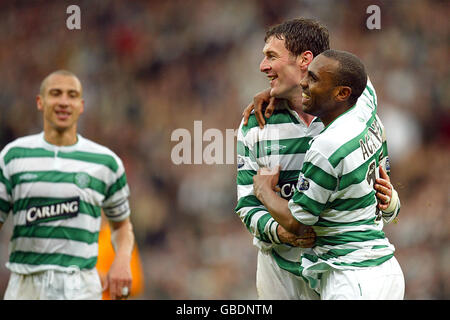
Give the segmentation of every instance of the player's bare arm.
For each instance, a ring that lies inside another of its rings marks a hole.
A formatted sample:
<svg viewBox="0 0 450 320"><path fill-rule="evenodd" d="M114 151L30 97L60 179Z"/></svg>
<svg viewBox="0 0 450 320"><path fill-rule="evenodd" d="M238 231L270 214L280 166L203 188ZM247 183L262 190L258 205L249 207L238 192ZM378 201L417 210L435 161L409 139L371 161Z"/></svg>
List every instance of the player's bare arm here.
<svg viewBox="0 0 450 320"><path fill-rule="evenodd" d="M306 231L303 235L299 236L289 232L280 225L278 225L277 230L277 234L280 241L285 244L288 244L295 247L309 248L313 247L315 243L316 235L314 231L311 227L308 227Z"/></svg>
<svg viewBox="0 0 450 320"><path fill-rule="evenodd" d="M278 166L273 169L263 168L258 171L257 175L253 176L253 186L255 195L264 205L272 216L283 228L297 236L302 236L310 232L310 227L302 224L292 216L288 206L288 201L278 196L275 192L279 177L280 167Z"/></svg>
<svg viewBox="0 0 450 320"><path fill-rule="evenodd" d="M111 238L116 255L106 278L106 282L103 290L107 290L109 287L111 298L114 300L126 298L128 297L132 281L130 261L134 244L134 237L130 220L128 218L119 222L111 222L111 227L112 231Z"/></svg>
<svg viewBox="0 0 450 320"><path fill-rule="evenodd" d="M258 93L254 96L253 101L246 108L243 113L244 121L244 125L247 125L249 117L253 110L255 111L255 116L259 125L261 129L265 126L265 121L264 116L268 119L272 115L276 105L276 98L270 96L270 88L265 90ZM263 112L265 113L263 117Z"/></svg>

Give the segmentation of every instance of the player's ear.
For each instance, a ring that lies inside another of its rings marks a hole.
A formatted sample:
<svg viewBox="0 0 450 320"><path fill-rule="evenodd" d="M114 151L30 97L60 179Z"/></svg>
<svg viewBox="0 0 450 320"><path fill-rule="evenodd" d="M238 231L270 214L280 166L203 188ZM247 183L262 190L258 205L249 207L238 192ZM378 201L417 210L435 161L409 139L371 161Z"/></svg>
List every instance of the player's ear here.
<svg viewBox="0 0 450 320"><path fill-rule="evenodd" d="M308 50L303 52L302 52L300 56L298 56L298 61L299 65L302 70L307 70L307 69L309 65L312 61L314 57L312 52Z"/></svg>
<svg viewBox="0 0 450 320"><path fill-rule="evenodd" d="M43 99L41 95L37 95L36 98L37 109L40 111L44 110L43 109Z"/></svg>
<svg viewBox="0 0 450 320"><path fill-rule="evenodd" d="M351 88L347 86L339 86L335 89L337 89L336 96L336 100L339 102L343 102L349 99L350 96L352 92Z"/></svg>

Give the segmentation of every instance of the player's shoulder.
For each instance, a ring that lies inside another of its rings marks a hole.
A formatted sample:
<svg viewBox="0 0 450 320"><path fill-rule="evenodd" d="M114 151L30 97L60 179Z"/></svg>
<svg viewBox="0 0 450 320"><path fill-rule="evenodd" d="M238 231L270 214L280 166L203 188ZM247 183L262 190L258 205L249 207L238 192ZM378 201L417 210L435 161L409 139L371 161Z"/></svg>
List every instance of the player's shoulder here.
<svg viewBox="0 0 450 320"><path fill-rule="evenodd" d="M102 159L109 159L109 161L114 162L113 167L119 166L123 166L120 158L113 150L106 146L87 138L83 137L82 135L78 134L79 141L77 150L82 152L89 153L101 156Z"/></svg>
<svg viewBox="0 0 450 320"><path fill-rule="evenodd" d="M311 149L316 150L321 154L328 158L337 153L341 149L346 149L346 146L366 128L366 122L364 118L356 116L355 114L350 114L351 111L342 117L337 119L327 127L317 136L312 140Z"/></svg>
<svg viewBox="0 0 450 320"><path fill-rule="evenodd" d="M267 125L280 125L292 123L298 123L298 119L287 109L276 109L273 113L269 118L263 117ZM257 131L259 128L259 124L256 118L256 114L252 112L248 118L248 122L246 126L243 125L243 118L239 127L239 131L245 136L251 131Z"/></svg>
<svg viewBox="0 0 450 320"><path fill-rule="evenodd" d="M1 152L1 156L3 156L8 153L11 149L16 148L31 148L35 147L38 143L37 143L42 137L42 133L37 134L29 135L17 138L14 140L5 145Z"/></svg>
<svg viewBox="0 0 450 320"><path fill-rule="evenodd" d="M322 156L325 158L329 158L341 145L339 138L338 139L331 129L330 131L325 131L315 137L310 141L310 145L309 152L317 154Z"/></svg>
<svg viewBox="0 0 450 320"><path fill-rule="evenodd" d="M357 105L361 108L365 108L369 110L369 112L376 112L377 108L377 97L375 89L373 85L370 80L368 78L366 86L364 90L360 96L357 101Z"/></svg>
<svg viewBox="0 0 450 320"><path fill-rule="evenodd" d="M87 138L79 134L78 135L79 143L79 147L80 151L84 151L82 150L98 153L102 153L106 154L115 155L115 152L113 151L108 147L97 142Z"/></svg>
<svg viewBox="0 0 450 320"><path fill-rule="evenodd" d="M43 136L43 135L42 131L41 133L34 134L20 137L10 142L7 146L25 146L23 147L29 146L33 144L37 141L41 140Z"/></svg>
<svg viewBox="0 0 450 320"><path fill-rule="evenodd" d="M247 125L244 125L244 118L241 119L241 122L239 126L239 131L241 131L245 136L251 129L256 128L260 125L258 123L254 112L252 112L249 116L247 123Z"/></svg>

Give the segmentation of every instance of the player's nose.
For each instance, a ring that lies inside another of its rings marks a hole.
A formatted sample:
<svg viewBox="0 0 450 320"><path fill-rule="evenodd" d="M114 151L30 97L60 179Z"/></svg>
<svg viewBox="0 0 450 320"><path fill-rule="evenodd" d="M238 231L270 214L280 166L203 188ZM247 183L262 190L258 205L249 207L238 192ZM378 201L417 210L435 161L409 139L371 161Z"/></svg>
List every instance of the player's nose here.
<svg viewBox="0 0 450 320"><path fill-rule="evenodd" d="M266 57L264 58L263 59L260 64L260 71L266 73L271 69L270 64L268 62Z"/></svg>
<svg viewBox="0 0 450 320"><path fill-rule="evenodd" d="M304 91L305 90L308 89L308 84L306 80L306 77L305 77L300 81L300 85Z"/></svg>
<svg viewBox="0 0 450 320"><path fill-rule="evenodd" d="M68 95L64 94L60 96L57 102L60 107L68 107L70 104L70 100Z"/></svg>

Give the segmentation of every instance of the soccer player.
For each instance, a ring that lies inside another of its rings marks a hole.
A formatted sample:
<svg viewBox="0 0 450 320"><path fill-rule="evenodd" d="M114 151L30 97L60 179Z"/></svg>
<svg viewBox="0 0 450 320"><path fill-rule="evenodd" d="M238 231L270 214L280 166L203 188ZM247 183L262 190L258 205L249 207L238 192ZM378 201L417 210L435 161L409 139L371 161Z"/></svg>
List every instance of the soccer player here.
<svg viewBox="0 0 450 320"><path fill-rule="evenodd" d="M116 251L116 257L109 271L104 289L109 289L112 299L126 298L131 284L130 258L134 242L128 199L129 190L123 165L119 157L107 148L89 140L77 133L77 122L84 109L83 90L79 79L71 72L59 70L47 76L42 82L37 100L37 108L43 115L43 132L20 138L8 144L0 153L0 227L10 214L13 224L9 260L6 264L11 273L4 299L102 299L102 286L95 267L97 259L99 234L102 209L111 223L112 231L111 239Z"/></svg>
<svg viewBox="0 0 450 320"><path fill-rule="evenodd" d="M254 178L254 188L256 197L263 203L273 217L288 231L298 235L302 233L305 225L312 226L317 234L316 244L311 253L304 253L298 267L304 277L320 279L319 291L322 299L404 299L404 280L402 271L394 255L394 247L388 240L382 230L383 224L373 188L376 169L385 157L385 138L384 127L374 111L367 121L367 108L363 108L356 103L366 87L367 77L364 66L355 55L343 51L327 50L315 58L308 67L308 74L301 82L303 93L303 111L320 118L325 127L323 131L311 141L311 145L306 153L298 183L294 195L289 202L278 196L273 190L278 181L278 171L269 169L260 170ZM369 99L366 103L373 104L375 101Z"/></svg>
<svg viewBox="0 0 450 320"><path fill-rule="evenodd" d="M272 95L284 103L273 112L273 116L267 119L268 124L260 131L258 127L258 111L250 115L250 106L246 111L238 132L238 171L237 176L238 202L236 211L254 238L254 243L258 250L257 275L256 285L259 299L318 299L317 293L310 289L297 266L297 262L304 251L301 247L311 247L314 243L314 234L311 229L305 228L306 233L300 237L288 232L272 218L267 210L255 196L253 190L253 177L261 167L272 167L278 163L281 167L279 185L280 195L288 201L293 195L305 154L312 139L322 131L324 127L321 120L303 112L301 107L302 93L300 82L307 72L307 67L314 57L329 48L329 37L327 29L318 22L306 18L287 21L268 30L266 34L263 52L265 56L260 66L261 71L267 73L272 87L258 97L262 103ZM375 90L369 82L363 99L373 98L376 102ZM383 202L389 190L383 186L377 195ZM367 118L371 116L372 109L367 109ZM368 108L362 100L362 108Z"/></svg>

